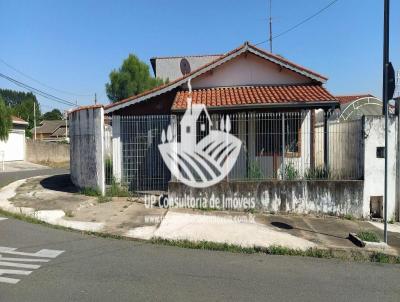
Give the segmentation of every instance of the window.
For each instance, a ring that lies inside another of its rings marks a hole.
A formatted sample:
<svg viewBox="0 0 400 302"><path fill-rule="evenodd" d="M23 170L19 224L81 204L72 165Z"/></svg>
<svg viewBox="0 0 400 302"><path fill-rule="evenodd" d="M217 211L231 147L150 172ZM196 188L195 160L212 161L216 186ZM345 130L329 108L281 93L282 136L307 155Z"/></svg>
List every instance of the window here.
<svg viewBox="0 0 400 302"><path fill-rule="evenodd" d="M261 156L265 156L282 155L282 143L283 139L282 134L282 120L281 116L274 116L271 117L267 116L257 117L255 124L256 138L255 147L256 155ZM301 148L301 126L302 120L299 118L290 116L285 118L284 136L285 144L285 156L292 157L300 156Z"/></svg>
<svg viewBox="0 0 400 302"><path fill-rule="evenodd" d="M190 133L190 126L187 126L186 129L186 133Z"/></svg>

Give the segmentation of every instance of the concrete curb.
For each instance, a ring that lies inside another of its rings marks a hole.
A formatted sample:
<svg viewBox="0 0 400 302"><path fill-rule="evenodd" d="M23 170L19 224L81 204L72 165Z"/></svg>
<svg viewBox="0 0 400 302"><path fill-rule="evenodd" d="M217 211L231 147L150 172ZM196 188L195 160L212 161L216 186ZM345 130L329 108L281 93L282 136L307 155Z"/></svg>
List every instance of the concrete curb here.
<svg viewBox="0 0 400 302"><path fill-rule="evenodd" d="M9 200L17 194L16 192L17 188L24 184L27 180L32 179L39 177L46 177L46 175L42 175L15 181L0 189L0 209L11 213L18 214L22 214L39 220L49 224L56 225L68 228L72 228L80 231L99 232L103 229L104 223L87 222L67 220L64 219L65 215L65 212L61 210L40 210L38 211L33 208L25 207L15 207ZM49 177L52 175L48 175Z"/></svg>
<svg viewBox="0 0 400 302"><path fill-rule="evenodd" d="M364 241L360 238L354 233L349 233L349 239L358 246L360 247L377 250L385 250L389 249L389 247L386 243L382 242L372 242Z"/></svg>

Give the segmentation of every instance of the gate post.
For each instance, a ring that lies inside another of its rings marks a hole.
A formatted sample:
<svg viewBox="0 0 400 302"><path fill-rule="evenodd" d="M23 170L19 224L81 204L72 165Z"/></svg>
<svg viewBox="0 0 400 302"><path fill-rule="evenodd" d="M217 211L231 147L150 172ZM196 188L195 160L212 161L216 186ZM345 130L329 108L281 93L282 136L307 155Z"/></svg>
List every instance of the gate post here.
<svg viewBox="0 0 400 302"><path fill-rule="evenodd" d="M121 155L122 153L120 136L121 130L121 120L120 116L114 115L112 117L112 161L113 177L115 178L116 182L121 184L122 176L121 178L122 166L122 157Z"/></svg>

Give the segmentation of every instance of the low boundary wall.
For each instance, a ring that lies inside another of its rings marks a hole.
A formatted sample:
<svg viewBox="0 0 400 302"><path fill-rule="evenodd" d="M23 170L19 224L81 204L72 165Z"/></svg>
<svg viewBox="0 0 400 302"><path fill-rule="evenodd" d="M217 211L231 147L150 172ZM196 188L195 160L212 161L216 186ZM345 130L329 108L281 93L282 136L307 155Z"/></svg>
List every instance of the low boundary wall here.
<svg viewBox="0 0 400 302"><path fill-rule="evenodd" d="M314 181L286 181L273 180L269 181L240 182L240 181L221 182L211 187L199 189L189 187L179 182L170 182L168 199L175 202L179 200L191 198L200 198L206 200L215 205L218 199L220 205L235 205L236 209L244 210L244 206L245 198L254 200L255 208L262 211L270 212L293 213L320 213L340 216L343 215L349 215L359 218L363 217L363 180L339 181L320 180Z"/></svg>
<svg viewBox="0 0 400 302"><path fill-rule="evenodd" d="M30 162L38 163L45 162L52 162L57 163L70 161L70 148L69 144L65 143L50 142L36 141L28 139L30 140L26 140L26 160Z"/></svg>

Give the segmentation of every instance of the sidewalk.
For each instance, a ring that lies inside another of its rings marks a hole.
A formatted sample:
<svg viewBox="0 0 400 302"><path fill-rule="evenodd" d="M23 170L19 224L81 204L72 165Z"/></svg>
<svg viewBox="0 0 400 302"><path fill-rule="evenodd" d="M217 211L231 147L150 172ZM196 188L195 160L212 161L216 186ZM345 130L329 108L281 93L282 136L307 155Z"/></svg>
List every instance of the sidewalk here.
<svg viewBox="0 0 400 302"><path fill-rule="evenodd" d="M70 181L68 175L58 175L56 176L40 176L15 182L0 190L0 208L10 212L27 214L49 223L86 231L93 231L139 239L149 240L155 238L174 240L186 239L192 241L207 241L221 243L226 243L248 247L256 246L260 247L279 246L304 250L310 248L361 249L347 239L349 233L364 230L370 230L380 235L384 226L380 223L341 219L333 217L320 217L293 215L282 215L254 214L239 212L217 211L207 211L187 209L161 209L157 207L147 208L144 204L142 199L113 198L111 202L99 203L98 198L81 195ZM389 225L389 237L390 249L384 251L396 255L400 255L400 224Z"/></svg>

